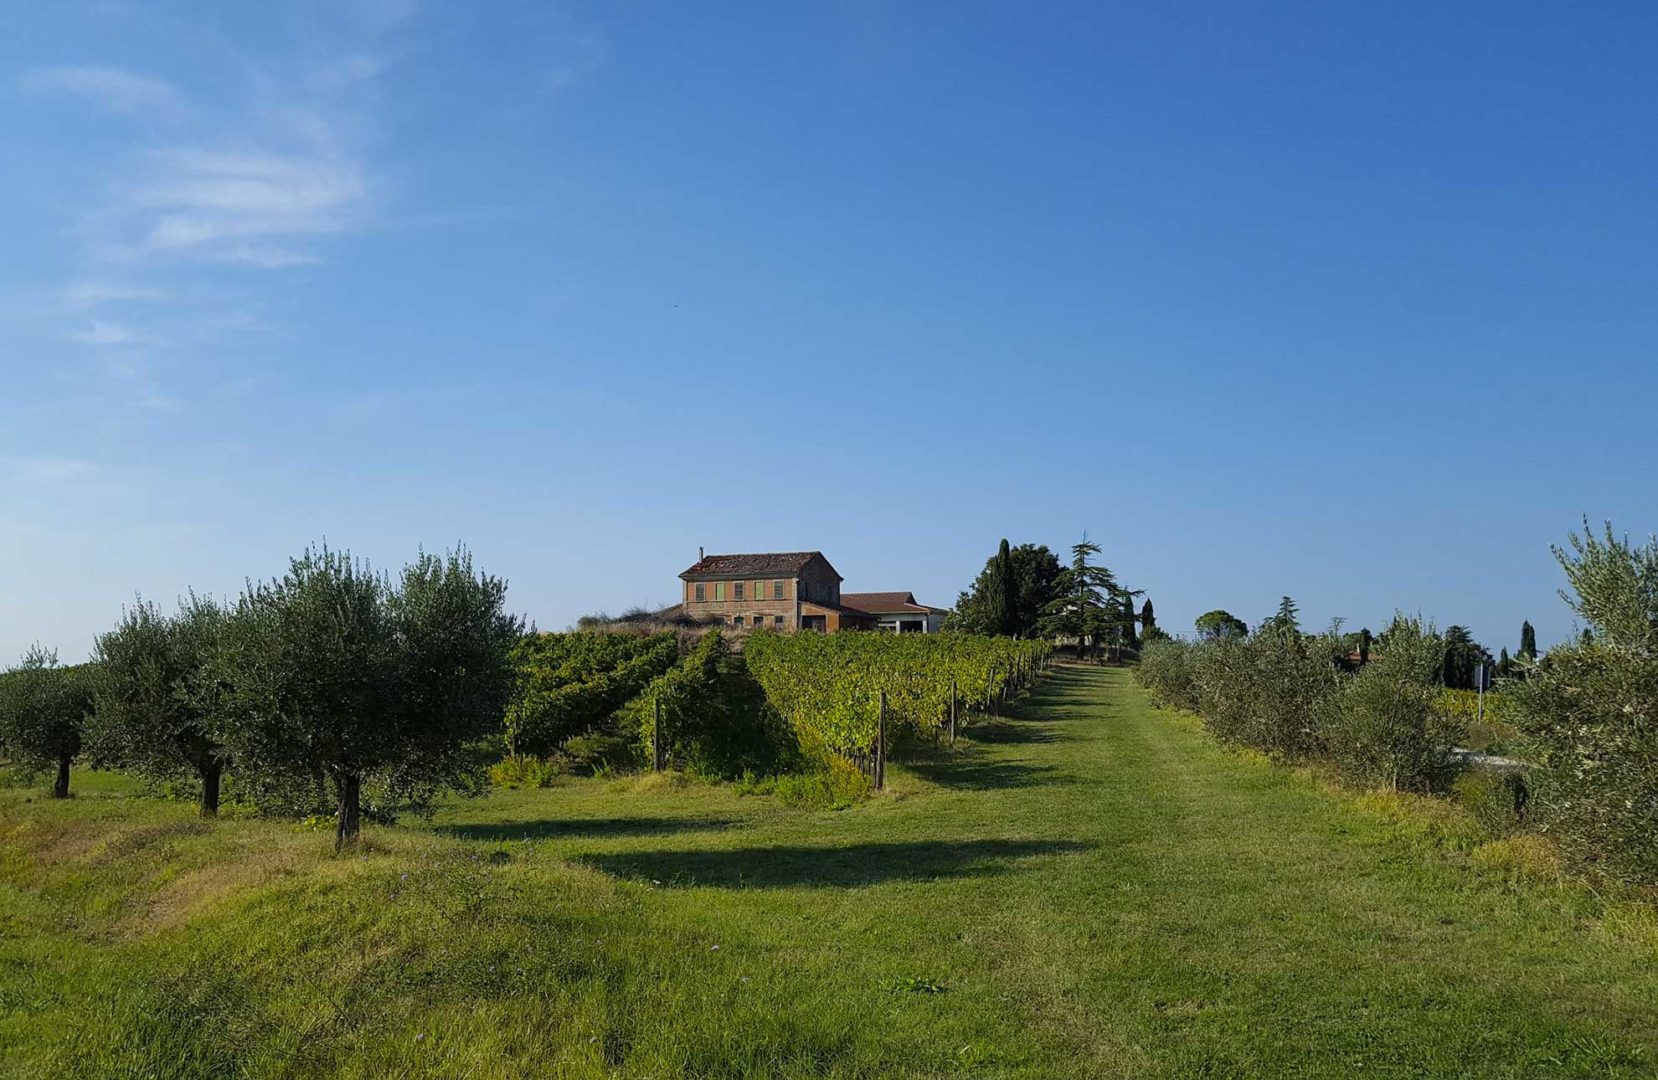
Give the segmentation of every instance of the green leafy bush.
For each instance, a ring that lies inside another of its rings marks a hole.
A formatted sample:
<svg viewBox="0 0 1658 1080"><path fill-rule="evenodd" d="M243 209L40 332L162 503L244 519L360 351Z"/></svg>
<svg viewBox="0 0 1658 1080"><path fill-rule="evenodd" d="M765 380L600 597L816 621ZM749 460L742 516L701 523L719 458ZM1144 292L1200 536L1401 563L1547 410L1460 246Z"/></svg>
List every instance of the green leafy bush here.
<svg viewBox="0 0 1658 1080"><path fill-rule="evenodd" d="M1529 794L1525 778L1517 772L1474 767L1455 779L1452 790L1456 801L1469 811L1485 832L1495 840L1507 837L1519 830L1525 819Z"/></svg>
<svg viewBox="0 0 1658 1080"><path fill-rule="evenodd" d="M1524 680L1507 686L1508 717L1525 739L1521 753L1532 765L1532 814L1570 855L1621 879L1658 882L1658 537L1637 548L1613 535L1610 525L1600 537L1586 525L1582 536L1572 535L1569 549L1555 549L1571 589L1568 600L1593 631L1588 640L1552 649Z"/></svg>
<svg viewBox="0 0 1658 1080"><path fill-rule="evenodd" d="M1310 647L1301 635L1270 628L1244 638L1226 634L1206 641L1196 650L1196 677L1201 714L1207 726L1222 740L1256 749L1280 760L1300 760L1317 756L1322 749L1320 726L1328 701L1341 690L1342 673L1321 656L1325 650Z"/></svg>
<svg viewBox="0 0 1658 1080"><path fill-rule="evenodd" d="M848 761L840 758L829 758L818 768L778 775L772 790L779 800L789 806L824 809L844 809L867 799L873 791L872 781Z"/></svg>
<svg viewBox="0 0 1658 1080"><path fill-rule="evenodd" d="M1324 748L1336 765L1352 779L1365 783L1386 785L1396 790L1428 790L1442 785L1455 769L1448 752L1459 742L1466 729L1458 718L1438 708L1440 690L1435 679L1443 649L1438 634L1419 620L1398 617L1389 631L1389 648L1385 657L1367 665L1355 676L1342 679L1339 691L1328 700L1322 729Z"/></svg>
<svg viewBox="0 0 1658 1080"><path fill-rule="evenodd" d="M1154 701L1163 706L1198 712L1201 706L1194 655L1198 646L1165 636L1158 639L1148 633L1140 662L1135 671L1137 682L1146 689Z"/></svg>
<svg viewBox="0 0 1658 1080"><path fill-rule="evenodd" d="M489 772L490 781L497 786L512 788L542 788L551 787L557 779L570 773L570 762L561 755L552 755L547 757L509 757L491 766Z"/></svg>

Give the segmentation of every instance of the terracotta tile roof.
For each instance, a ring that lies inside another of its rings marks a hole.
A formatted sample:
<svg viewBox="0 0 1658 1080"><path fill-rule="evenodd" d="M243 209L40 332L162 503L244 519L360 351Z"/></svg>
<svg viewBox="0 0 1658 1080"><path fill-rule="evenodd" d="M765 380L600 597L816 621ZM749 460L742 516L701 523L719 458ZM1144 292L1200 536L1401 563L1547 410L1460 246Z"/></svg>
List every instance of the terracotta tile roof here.
<svg viewBox="0 0 1658 1080"><path fill-rule="evenodd" d="M851 616L861 620L872 618L872 613L865 610L848 607L841 604L818 600L802 599L800 603L803 612L813 609L820 611L830 611L838 613L844 616Z"/></svg>
<svg viewBox="0 0 1658 1080"><path fill-rule="evenodd" d="M915 599L912 592L869 592L865 593L843 592L840 601L848 607L874 614L907 613L911 612L922 613L939 612L943 610L919 604Z"/></svg>
<svg viewBox="0 0 1658 1080"><path fill-rule="evenodd" d="M822 558L820 551L786 553L720 554L705 556L692 566L680 574L680 578L705 577L761 577L798 574L814 557Z"/></svg>

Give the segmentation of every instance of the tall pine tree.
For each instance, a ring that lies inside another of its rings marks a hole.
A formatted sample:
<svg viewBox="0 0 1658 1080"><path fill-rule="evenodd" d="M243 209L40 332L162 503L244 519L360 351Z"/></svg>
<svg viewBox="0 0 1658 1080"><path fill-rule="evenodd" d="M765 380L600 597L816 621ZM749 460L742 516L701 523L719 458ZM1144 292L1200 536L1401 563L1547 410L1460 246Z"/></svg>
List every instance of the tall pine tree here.
<svg viewBox="0 0 1658 1080"><path fill-rule="evenodd" d="M1117 599L1120 591L1111 570L1091 563L1090 559L1100 554L1102 548L1084 535L1082 541L1072 547L1073 562L1059 574L1055 599L1047 605L1041 625L1042 632L1049 637L1074 639L1079 659L1087 647L1099 648L1112 634L1117 612Z"/></svg>

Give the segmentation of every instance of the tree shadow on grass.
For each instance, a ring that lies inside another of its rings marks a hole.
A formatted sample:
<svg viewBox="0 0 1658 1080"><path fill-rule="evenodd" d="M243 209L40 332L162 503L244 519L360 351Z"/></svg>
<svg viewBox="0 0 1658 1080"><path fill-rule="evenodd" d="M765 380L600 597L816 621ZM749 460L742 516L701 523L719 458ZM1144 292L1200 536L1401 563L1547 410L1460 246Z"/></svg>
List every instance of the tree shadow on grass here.
<svg viewBox="0 0 1658 1080"><path fill-rule="evenodd" d="M535 840L575 837L618 837L659 835L723 829L738 823L734 818L704 817L669 818L653 817L614 817L610 818L539 819L535 820L450 824L439 827L437 831L462 839L480 841Z"/></svg>
<svg viewBox="0 0 1658 1080"><path fill-rule="evenodd" d="M1075 854L1093 846L1075 841L986 840L871 843L834 847L783 846L742 848L731 850L669 850L579 855L578 860L617 877L643 879L666 887L781 888L802 886L847 888L902 881L930 881L1011 873L1019 860L1046 855Z"/></svg>
<svg viewBox="0 0 1658 1080"><path fill-rule="evenodd" d="M1061 737L1059 733L1035 723L1004 720L995 720L964 728L961 734L976 743L1003 745L1026 744L1045 744L1059 741Z"/></svg>
<svg viewBox="0 0 1658 1080"><path fill-rule="evenodd" d="M1075 777L1052 765L1034 765L1018 762L988 760L969 752L966 756L906 758L902 764L921 779L942 787L969 790L994 790L1076 782Z"/></svg>

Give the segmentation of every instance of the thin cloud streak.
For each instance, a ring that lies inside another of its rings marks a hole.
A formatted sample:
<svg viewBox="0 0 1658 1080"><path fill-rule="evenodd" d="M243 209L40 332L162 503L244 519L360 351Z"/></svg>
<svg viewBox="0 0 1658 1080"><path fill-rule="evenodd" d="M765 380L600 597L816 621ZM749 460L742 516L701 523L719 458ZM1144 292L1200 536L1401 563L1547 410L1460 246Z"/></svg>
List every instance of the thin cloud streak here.
<svg viewBox="0 0 1658 1080"><path fill-rule="evenodd" d="M114 67L92 66L74 66L39 70L26 74L22 80L23 91L34 94L66 94L85 98L106 109L125 114L151 113L176 118L188 111L185 99L167 82Z"/></svg>
<svg viewBox="0 0 1658 1080"><path fill-rule="evenodd" d="M174 386L190 357L211 346L222 352L233 335L270 334L271 328L244 314L257 298L243 295L228 314L207 287L216 267L271 274L324 261L326 240L367 227L375 221L375 191L363 152L372 142L376 83L388 69L388 60L359 41L328 52L307 41L294 63L241 65L243 92L218 99L188 99L169 82L115 67L92 65L40 69L25 75L20 84L28 94L72 96L132 119L133 152L104 179L107 196L87 209L79 231L85 242L85 277L58 290L53 307L70 321L59 335L97 354L93 368L128 406L146 410L178 408ZM406 6L395 4L370 21L381 27L408 17Z"/></svg>
<svg viewBox="0 0 1658 1080"><path fill-rule="evenodd" d="M100 346L116 346L137 344L142 343L142 338L128 327L117 323L93 320L87 329L71 332L69 336L70 340L89 345Z"/></svg>
<svg viewBox="0 0 1658 1080"><path fill-rule="evenodd" d="M186 150L161 155L162 174L131 196L134 207L158 214L144 238L142 247L149 252L186 254L214 261L238 262L272 269L317 260L313 254L291 248L291 241L345 231L361 211L369 189L360 164L350 158L301 154Z"/></svg>

